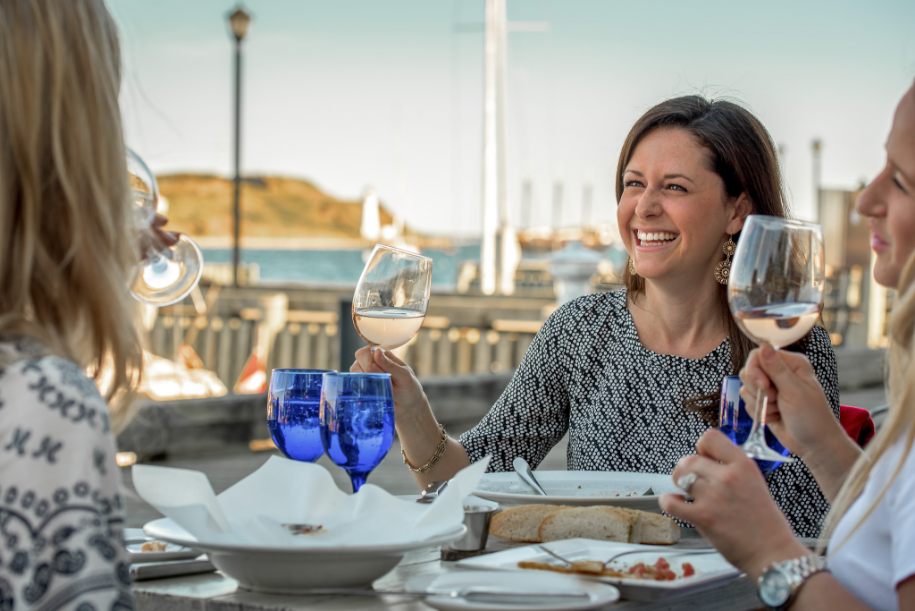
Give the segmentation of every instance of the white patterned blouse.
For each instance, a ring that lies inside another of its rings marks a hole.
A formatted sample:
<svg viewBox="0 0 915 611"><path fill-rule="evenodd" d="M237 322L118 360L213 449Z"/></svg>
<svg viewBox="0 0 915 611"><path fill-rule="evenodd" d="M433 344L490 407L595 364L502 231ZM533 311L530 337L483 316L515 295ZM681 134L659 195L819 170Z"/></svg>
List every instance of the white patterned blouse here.
<svg viewBox="0 0 915 611"><path fill-rule="evenodd" d="M20 611L30 610L125 611L134 608L123 534L123 503L119 491L119 474L114 460L115 444L109 425L107 404L94 385L74 363L60 358L31 356L0 370L0 609ZM3 342L0 351L16 350L15 342Z"/></svg>
<svg viewBox="0 0 915 611"><path fill-rule="evenodd" d="M626 290L581 297L560 307L544 324L505 391L483 420L459 439L473 462L491 453L490 471L511 471L514 456L522 456L535 467L568 430L567 469L572 470L597 470L671 474L679 458L694 453L697 440L712 425L697 413L684 410L684 400L719 392L723 378L731 374L730 342L726 339L704 358L692 359L654 353L642 346L627 306ZM829 506L808 468L800 460L780 466L767 477L770 492L799 536L816 537ZM835 355L826 330L816 326L808 336L805 354L813 366L837 419L839 414L839 396Z"/></svg>

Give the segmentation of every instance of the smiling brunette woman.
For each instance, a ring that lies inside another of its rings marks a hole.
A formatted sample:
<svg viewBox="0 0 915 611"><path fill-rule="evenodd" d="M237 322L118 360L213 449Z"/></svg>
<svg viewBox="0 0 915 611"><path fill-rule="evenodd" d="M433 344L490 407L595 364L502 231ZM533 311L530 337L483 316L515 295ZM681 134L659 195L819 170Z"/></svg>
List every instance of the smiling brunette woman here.
<svg viewBox="0 0 915 611"><path fill-rule="evenodd" d="M630 257L623 290L581 297L560 307L544 324L503 395L475 428L453 441L443 433L413 372L391 353L361 349L351 370L382 371L392 374L397 429L408 465L420 484L447 479L467 464L490 453L492 470L511 470L513 457L522 456L535 467L568 430L568 469L671 473L680 458L692 453L699 436L717 424L717 399L723 377L739 373L753 345L730 318L726 297L728 262L747 214L787 216L775 148L766 130L749 111L733 103L690 96L671 99L652 108L634 124L622 148L616 178L618 227ZM829 506L803 461L781 466L768 477L769 490L799 536L816 536ZM803 352L810 361L836 418L839 410L835 358L826 331L816 326L793 350Z"/></svg>

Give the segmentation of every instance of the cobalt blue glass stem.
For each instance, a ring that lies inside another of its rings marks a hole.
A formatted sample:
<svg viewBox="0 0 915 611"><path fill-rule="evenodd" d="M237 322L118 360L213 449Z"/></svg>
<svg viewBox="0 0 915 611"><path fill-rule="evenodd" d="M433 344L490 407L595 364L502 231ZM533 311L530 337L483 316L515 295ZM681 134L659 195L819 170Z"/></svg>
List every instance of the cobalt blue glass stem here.
<svg viewBox="0 0 915 611"><path fill-rule="evenodd" d="M305 462L314 462L325 452L320 436L319 410L323 376L328 370L288 369L277 369L272 372L268 395L268 409L267 420L273 441L283 456L290 459Z"/></svg>
<svg viewBox="0 0 915 611"><path fill-rule="evenodd" d="M348 472L350 477L352 485L353 493L355 493L367 482L368 473L358 473Z"/></svg>
<svg viewBox="0 0 915 611"><path fill-rule="evenodd" d="M320 412L321 441L329 458L348 473L352 481L354 494L364 484L369 474L382 460L392 445L394 434L394 405L389 374L371 373L329 373L324 375Z"/></svg>
<svg viewBox="0 0 915 611"><path fill-rule="evenodd" d="M721 403L719 418L719 429L736 445L742 445L749 437L754 421L739 393L742 385L738 376L727 376L722 380ZM789 452L780 443L767 426L763 426L759 429L763 432L766 446L774 451L779 457L771 460L754 459L763 473L768 473L781 466Z"/></svg>

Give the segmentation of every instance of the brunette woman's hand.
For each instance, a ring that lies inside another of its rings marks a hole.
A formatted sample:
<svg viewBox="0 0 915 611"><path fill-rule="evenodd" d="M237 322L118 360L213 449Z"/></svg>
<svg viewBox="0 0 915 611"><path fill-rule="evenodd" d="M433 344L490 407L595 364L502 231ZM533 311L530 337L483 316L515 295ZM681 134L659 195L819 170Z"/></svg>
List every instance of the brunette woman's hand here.
<svg viewBox="0 0 915 611"><path fill-rule="evenodd" d="M761 390L768 395L766 423L781 443L794 454L803 459L812 453L817 452L832 436L844 434L833 413L823 390L809 361L801 354L776 350L767 344L751 352L746 364L740 373L742 384L741 395L751 413L756 403L757 391Z"/></svg>
<svg viewBox="0 0 915 611"><path fill-rule="evenodd" d="M689 473L693 473L698 477L689 491L694 500L687 504L683 496L669 493L663 494L660 499L660 507L670 515L693 524L700 532L727 560L749 575L753 581L773 562L794 558L806 553L806 549L796 539L787 520L771 498L767 485L756 463L719 431L711 429L701 437L696 447L698 454L684 457L678 463L672 475L674 481Z"/></svg>
<svg viewBox="0 0 915 611"><path fill-rule="evenodd" d="M411 368L391 352L380 348L372 350L366 345L355 353L356 360L350 368L350 372L381 373L386 373L391 375L392 388L395 405L395 420L399 423L405 423L416 418L423 411L430 410L428 400L419 382Z"/></svg>

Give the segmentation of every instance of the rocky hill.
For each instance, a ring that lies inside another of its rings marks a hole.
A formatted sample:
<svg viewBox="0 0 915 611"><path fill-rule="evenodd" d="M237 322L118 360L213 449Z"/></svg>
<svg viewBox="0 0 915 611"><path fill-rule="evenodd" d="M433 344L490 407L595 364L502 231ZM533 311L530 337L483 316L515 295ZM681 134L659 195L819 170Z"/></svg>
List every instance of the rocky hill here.
<svg viewBox="0 0 915 611"><path fill-rule="evenodd" d="M241 206L242 214L241 233L244 238L297 238L358 239L362 212L361 202L340 200L323 192L314 185L304 180L271 176L244 179L241 192ZM168 201L169 228L199 238L227 238L232 235L233 181L222 177L196 174L175 174L157 176L161 193ZM392 224L392 214L382 205L380 211L381 225Z"/></svg>

